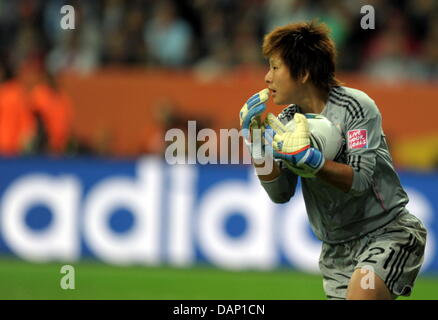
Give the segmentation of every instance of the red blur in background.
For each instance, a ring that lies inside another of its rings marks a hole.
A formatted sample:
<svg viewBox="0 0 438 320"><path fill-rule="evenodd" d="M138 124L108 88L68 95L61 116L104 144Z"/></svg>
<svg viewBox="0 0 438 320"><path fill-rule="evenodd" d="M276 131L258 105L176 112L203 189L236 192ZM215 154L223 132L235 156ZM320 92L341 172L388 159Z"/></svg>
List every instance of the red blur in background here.
<svg viewBox="0 0 438 320"><path fill-rule="evenodd" d="M166 124L156 115L161 112L174 112L185 115L184 120L197 120L201 124L207 123L214 130L235 128L239 128L238 113L242 105L251 94L265 87L263 80L265 70L238 71L207 80L203 79L193 72L178 72L154 70L116 70L112 69L95 73L87 77L69 76L64 79L66 89L72 97L76 116L73 124L74 132L93 145L98 145L106 137L110 141L107 147L110 153L125 156L131 156L143 153L158 152L163 147ZM396 163L400 166L423 168L433 167L437 158L438 124L438 110L433 102L438 101L438 91L433 84L404 82L396 86L374 82L361 76L344 74L339 77L345 85L365 91L377 104L382 114L384 131L389 141ZM275 113L281 111L282 106L276 106L270 103L267 111ZM421 141L433 141L429 148L421 148ZM168 105L173 106L175 110L164 110ZM405 144L410 146L406 152ZM417 158L424 158L420 163Z"/></svg>

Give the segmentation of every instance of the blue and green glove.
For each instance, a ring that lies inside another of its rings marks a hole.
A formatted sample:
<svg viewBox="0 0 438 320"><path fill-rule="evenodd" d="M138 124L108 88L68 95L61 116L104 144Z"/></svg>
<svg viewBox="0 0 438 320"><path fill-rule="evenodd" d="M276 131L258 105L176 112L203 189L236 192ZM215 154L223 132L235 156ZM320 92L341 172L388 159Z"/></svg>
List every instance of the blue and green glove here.
<svg viewBox="0 0 438 320"><path fill-rule="evenodd" d="M317 149L311 146L309 125L305 115L298 113L294 114L295 129L291 130L285 127L275 115L269 113L265 121L265 138L272 143L274 158L285 160L289 168L298 175L305 177L315 177L316 173L324 166L325 159L322 153Z"/></svg>
<svg viewBox="0 0 438 320"><path fill-rule="evenodd" d="M245 143L247 146L251 157L256 161L264 161L265 157L265 143L263 137L264 128L261 119L261 115L266 109L266 102L269 98L269 89L266 88L255 94L250 98L249 98L241 109L239 114L242 131Z"/></svg>

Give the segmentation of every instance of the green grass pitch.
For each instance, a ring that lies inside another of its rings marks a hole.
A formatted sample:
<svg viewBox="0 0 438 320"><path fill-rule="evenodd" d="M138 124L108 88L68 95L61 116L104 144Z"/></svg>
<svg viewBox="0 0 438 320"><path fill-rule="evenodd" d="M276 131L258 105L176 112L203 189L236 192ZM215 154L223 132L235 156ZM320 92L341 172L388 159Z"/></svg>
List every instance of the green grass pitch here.
<svg viewBox="0 0 438 320"><path fill-rule="evenodd" d="M237 299L260 300L264 299L291 300L299 299L306 300L325 299L322 287L322 281L320 275L313 275L285 269L277 271L262 272L258 271L246 271L232 272L210 267L196 267L185 269L180 269L172 267L118 267L92 261L71 264L75 269L75 290L63 290L60 285L61 278L65 275L60 273L63 263L33 264L16 259L6 258L0 258L0 299L133 299L180 300L205 299L232 300ZM413 294L409 299L438 299L438 277L424 275L418 278Z"/></svg>

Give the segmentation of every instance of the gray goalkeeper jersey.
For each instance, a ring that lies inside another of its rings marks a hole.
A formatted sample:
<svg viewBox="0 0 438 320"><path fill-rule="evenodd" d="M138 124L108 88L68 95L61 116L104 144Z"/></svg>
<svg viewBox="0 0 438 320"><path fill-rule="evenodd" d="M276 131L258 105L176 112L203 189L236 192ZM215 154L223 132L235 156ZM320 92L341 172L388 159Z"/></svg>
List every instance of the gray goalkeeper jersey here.
<svg viewBox="0 0 438 320"><path fill-rule="evenodd" d="M334 161L348 164L353 168L354 176L351 190L346 193L318 178L302 178L302 190L310 224L317 237L324 242L333 243L340 243L360 237L388 223L402 212L406 211L405 207L408 202L408 196L402 187L398 176L394 168L382 128L382 120L381 115L374 101L362 91L346 87L333 87L329 94L329 98L325 107L321 114L325 116L341 129L345 141L343 151ZM287 202L294 193L297 181L297 177L280 161L281 175L276 179L270 182L261 182L263 186L272 200L279 203ZM300 112L299 107L295 105L290 105L277 116L284 124L292 120L295 112Z"/></svg>

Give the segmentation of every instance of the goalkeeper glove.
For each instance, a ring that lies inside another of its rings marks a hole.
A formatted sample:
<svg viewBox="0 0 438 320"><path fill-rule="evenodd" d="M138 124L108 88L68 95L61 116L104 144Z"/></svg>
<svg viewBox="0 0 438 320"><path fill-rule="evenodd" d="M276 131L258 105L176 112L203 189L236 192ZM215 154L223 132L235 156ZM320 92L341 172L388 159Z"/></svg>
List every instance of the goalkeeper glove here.
<svg viewBox="0 0 438 320"><path fill-rule="evenodd" d="M272 142L273 154L275 158L285 160L289 162L298 169L303 169L306 171L298 170L292 170L295 172L304 177L314 177L318 171L322 168L325 162L324 156L322 154L318 149L311 147L310 140L310 132L308 123L306 117L302 114L298 113L294 114L295 128L293 131L286 128L273 114L269 113L266 118L265 125L266 129L272 129L265 132L272 132L272 136L265 135L266 139Z"/></svg>
<svg viewBox="0 0 438 320"><path fill-rule="evenodd" d="M262 128L260 116L266 109L265 103L269 97L269 89L264 89L250 97L241 109L239 114L240 118L240 125L241 125L245 143L248 148L252 158L257 161L263 161L265 157L264 141L262 135L263 128Z"/></svg>

